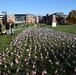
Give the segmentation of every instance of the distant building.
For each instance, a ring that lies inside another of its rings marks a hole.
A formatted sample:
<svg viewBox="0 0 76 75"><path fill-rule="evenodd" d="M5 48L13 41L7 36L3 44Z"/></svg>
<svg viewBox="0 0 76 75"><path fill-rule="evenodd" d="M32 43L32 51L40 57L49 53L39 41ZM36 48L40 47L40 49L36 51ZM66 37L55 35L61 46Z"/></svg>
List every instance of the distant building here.
<svg viewBox="0 0 76 75"><path fill-rule="evenodd" d="M35 22L35 15L31 14L26 14L26 24L34 24Z"/></svg>
<svg viewBox="0 0 76 75"><path fill-rule="evenodd" d="M33 24L35 22L34 17L34 15L32 14L7 14L6 17L7 17L6 21L9 22L11 20L16 24L26 23L27 24Z"/></svg>
<svg viewBox="0 0 76 75"><path fill-rule="evenodd" d="M64 14L63 16L64 18L65 19L69 16Z"/></svg>
<svg viewBox="0 0 76 75"><path fill-rule="evenodd" d="M42 20L42 24L43 22L45 25L46 21L46 16L43 16Z"/></svg>
<svg viewBox="0 0 76 75"><path fill-rule="evenodd" d="M35 16L35 23L38 24L39 23L39 19L38 16Z"/></svg>
<svg viewBox="0 0 76 75"><path fill-rule="evenodd" d="M55 12L57 13L52 13L56 15L56 17L60 17L59 16L63 17L64 13L62 12Z"/></svg>
<svg viewBox="0 0 76 75"><path fill-rule="evenodd" d="M4 14L0 14L0 22L3 24L7 23L6 22L6 15Z"/></svg>
<svg viewBox="0 0 76 75"><path fill-rule="evenodd" d="M38 23L36 24L40 23L41 25L42 23L46 24L44 23L48 24L52 24L53 19L53 15L57 16L56 17L56 22L59 24L66 22L66 17L68 16L63 14L65 13L61 12L57 12L52 14L46 14L46 16L39 15L35 16L34 14L7 14L7 12L6 11L2 11L2 13L0 15L0 20L4 25L7 21L8 23L11 19L15 24L27 23L25 24L33 24Z"/></svg>
<svg viewBox="0 0 76 75"><path fill-rule="evenodd" d="M15 14L15 24L25 23L26 21L26 14Z"/></svg>
<svg viewBox="0 0 76 75"><path fill-rule="evenodd" d="M63 19L64 18L62 22L63 24L67 24L67 19L68 15L63 15Z"/></svg>
<svg viewBox="0 0 76 75"><path fill-rule="evenodd" d="M42 23L43 19L43 16L42 15L38 15L38 23Z"/></svg>
<svg viewBox="0 0 76 75"><path fill-rule="evenodd" d="M52 15L48 14L46 14L46 24L52 24Z"/></svg>
<svg viewBox="0 0 76 75"><path fill-rule="evenodd" d="M14 22L15 22L15 15L13 14L7 14L6 17L7 22L10 22L10 20Z"/></svg>
<svg viewBox="0 0 76 75"><path fill-rule="evenodd" d="M56 18L57 24L63 24L63 22L64 16L63 18L64 14L63 12L57 12L52 14L56 15Z"/></svg>

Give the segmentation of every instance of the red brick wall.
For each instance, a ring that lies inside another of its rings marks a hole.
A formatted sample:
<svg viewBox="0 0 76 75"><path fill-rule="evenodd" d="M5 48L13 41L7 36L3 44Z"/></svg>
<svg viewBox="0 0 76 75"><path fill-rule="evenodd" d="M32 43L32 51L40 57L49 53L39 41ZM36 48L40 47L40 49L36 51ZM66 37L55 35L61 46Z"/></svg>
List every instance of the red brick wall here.
<svg viewBox="0 0 76 75"><path fill-rule="evenodd" d="M12 22L15 22L15 15L13 14L7 14L7 21L8 23L11 19Z"/></svg>

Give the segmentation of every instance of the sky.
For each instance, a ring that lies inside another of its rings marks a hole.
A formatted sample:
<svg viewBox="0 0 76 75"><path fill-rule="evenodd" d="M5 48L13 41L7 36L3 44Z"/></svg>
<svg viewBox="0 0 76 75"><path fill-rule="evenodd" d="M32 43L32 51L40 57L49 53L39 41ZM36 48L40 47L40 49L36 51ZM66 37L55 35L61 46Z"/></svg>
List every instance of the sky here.
<svg viewBox="0 0 76 75"><path fill-rule="evenodd" d="M68 15L71 10L76 10L76 0L1 0L0 3L0 14L2 11L6 11L8 15L9 14L24 14L29 13L37 15L42 14L40 15L52 14L56 12L62 12L67 15Z"/></svg>

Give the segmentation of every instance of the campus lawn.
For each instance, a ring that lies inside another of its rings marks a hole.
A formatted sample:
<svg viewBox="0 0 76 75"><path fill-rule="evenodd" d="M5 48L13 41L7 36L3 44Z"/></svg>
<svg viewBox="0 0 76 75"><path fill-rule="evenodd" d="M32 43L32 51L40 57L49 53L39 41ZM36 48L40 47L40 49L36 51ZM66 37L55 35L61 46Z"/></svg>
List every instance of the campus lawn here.
<svg viewBox="0 0 76 75"><path fill-rule="evenodd" d="M42 75L40 74L44 72L44 70L47 74L48 75L53 75L57 74L57 71L59 75L67 75L67 74L71 75L75 73L74 71L76 67L75 68L75 63L73 63L75 60L75 48L76 50L75 44L76 46L75 41L76 41L75 38L72 38L71 35L63 34L60 32L60 33L50 30L51 29L58 30L58 31L62 31L62 30L67 32L68 29L69 33L70 33L70 29L71 30L73 31L73 34L75 34L74 31L72 30L75 30L76 26L73 26L73 27L69 25L70 26L63 26L51 27L50 25L46 26L40 26L41 29L37 28L37 30L35 26L35 30L33 25L30 29L30 25L28 26L29 28L25 27L23 28L19 27L17 31L15 28L16 32L15 30L15 35L5 35L1 36L0 34L0 52L4 51L2 56L2 53L1 55L2 59L1 64L1 75L4 73L6 74L13 75L11 74L20 75L18 74L24 75L25 73L28 74L26 73L31 73L33 70L37 72L37 75ZM19 35L18 34L24 29L27 28L26 30ZM13 40L12 39L16 42L11 44L9 43ZM10 44L9 49L8 47L6 50L6 48L9 44ZM13 38L17 36L17 35L19 36L15 39L13 39ZM50 28L50 29L46 29L44 28ZM65 35L67 36L65 39ZM68 36L69 36L71 37L69 38ZM71 41L68 40L71 39ZM6 61L7 63L4 62ZM60 39L59 37L60 35ZM52 33L54 34L51 34Z"/></svg>
<svg viewBox="0 0 76 75"><path fill-rule="evenodd" d="M28 28L26 29L15 38L13 40L10 44L10 45L6 50L1 53L1 75L7 74L8 75L28 75L26 74L33 75L43 75L44 72L45 74L46 75L75 75L76 71L75 62L76 61L75 57L76 43L75 44L76 39L74 35L67 34L67 33L65 34L61 32L58 32L51 30L47 28L46 29L44 28L38 29L40 28Z"/></svg>
<svg viewBox="0 0 76 75"><path fill-rule="evenodd" d="M55 30L69 33L76 34L76 25L58 25L57 27L53 27L50 25L45 26L39 25L38 26L38 27L43 28L47 28ZM7 36L5 35L1 36L0 34L0 52L6 49L6 48L9 44L12 39L16 36L18 36L16 35L24 29L22 29L20 30L15 31L15 35L11 35ZM18 26L18 30L20 28L23 28L23 26ZM2 29L5 30L5 26L2 26ZM28 25L28 27L33 27L33 25ZM15 28L16 30L16 27ZM25 26L25 28L26 28L26 27Z"/></svg>
<svg viewBox="0 0 76 75"><path fill-rule="evenodd" d="M24 27L20 25L16 28L14 25L14 29L16 30L14 35L5 35L5 33L2 37L0 34L0 52L1 52L6 49L9 44L14 37L18 35L18 33L20 33L23 29L28 28L26 26ZM2 28L3 32L5 30L5 26L3 24ZM34 25L28 25L28 27L32 27ZM19 29L19 30L18 31L18 29Z"/></svg>
<svg viewBox="0 0 76 75"><path fill-rule="evenodd" d="M48 28L59 31L65 32L73 34L76 34L76 25L57 25L57 27L53 27L50 25L45 26L39 25L39 27L44 28Z"/></svg>
<svg viewBox="0 0 76 75"><path fill-rule="evenodd" d="M24 27L20 25L16 28L16 26L14 26L14 29L20 28L22 28ZM5 25L2 25L2 30L5 30Z"/></svg>
<svg viewBox="0 0 76 75"><path fill-rule="evenodd" d="M8 35L4 34L3 37L1 34L0 37L0 52L1 52L6 49L10 42L14 37L18 35L18 33L19 33L24 29L22 29L15 31L15 34L13 35Z"/></svg>

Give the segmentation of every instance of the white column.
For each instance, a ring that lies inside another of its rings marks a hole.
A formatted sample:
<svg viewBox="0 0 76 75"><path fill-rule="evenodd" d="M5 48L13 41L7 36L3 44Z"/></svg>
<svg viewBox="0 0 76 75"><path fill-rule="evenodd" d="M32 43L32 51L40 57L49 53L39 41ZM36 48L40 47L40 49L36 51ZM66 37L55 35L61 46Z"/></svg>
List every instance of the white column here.
<svg viewBox="0 0 76 75"><path fill-rule="evenodd" d="M56 15L52 15L52 27L56 27Z"/></svg>
<svg viewBox="0 0 76 75"><path fill-rule="evenodd" d="M56 27L56 22L52 22L52 27Z"/></svg>

